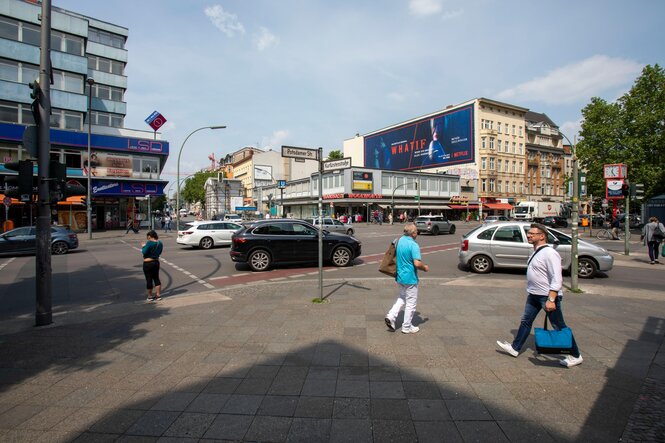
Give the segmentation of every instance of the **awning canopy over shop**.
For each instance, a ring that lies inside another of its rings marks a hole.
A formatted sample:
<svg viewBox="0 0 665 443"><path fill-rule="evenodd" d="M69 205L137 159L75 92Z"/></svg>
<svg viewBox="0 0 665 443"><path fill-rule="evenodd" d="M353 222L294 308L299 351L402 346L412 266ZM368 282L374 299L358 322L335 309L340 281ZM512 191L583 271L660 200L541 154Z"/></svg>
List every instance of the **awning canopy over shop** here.
<svg viewBox="0 0 665 443"><path fill-rule="evenodd" d="M421 206L411 204L407 205L396 204L394 209L428 209L443 210L447 210L451 209L451 207L447 205L424 204L419 205Z"/></svg>
<svg viewBox="0 0 665 443"><path fill-rule="evenodd" d="M449 205L451 209L460 210L466 210L467 208L471 210L474 209L479 209L479 206L476 204L470 204L468 205Z"/></svg>
<svg viewBox="0 0 665 443"><path fill-rule="evenodd" d="M84 196L72 196L67 198L65 201L60 201L59 200L58 205L83 205L83 201Z"/></svg>
<svg viewBox="0 0 665 443"><path fill-rule="evenodd" d="M488 209L495 210L512 210L513 208L512 204L506 203L484 203L483 206Z"/></svg>

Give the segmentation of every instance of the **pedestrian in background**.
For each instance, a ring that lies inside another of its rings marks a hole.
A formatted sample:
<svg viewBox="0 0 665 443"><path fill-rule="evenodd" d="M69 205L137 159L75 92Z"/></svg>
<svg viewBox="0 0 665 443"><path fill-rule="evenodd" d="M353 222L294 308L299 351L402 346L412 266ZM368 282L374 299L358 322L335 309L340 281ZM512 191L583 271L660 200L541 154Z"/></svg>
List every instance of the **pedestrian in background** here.
<svg viewBox="0 0 665 443"><path fill-rule="evenodd" d="M169 214L165 214L163 219L164 223L164 232L171 231L171 218Z"/></svg>
<svg viewBox="0 0 665 443"><path fill-rule="evenodd" d="M425 272L429 272L429 267L422 262L419 244L415 240L418 234L417 228L414 223L409 223L404 227L403 235L398 241L396 247L396 258L395 256L397 271L396 280L399 290L399 296L385 318L385 322L387 326L391 331L396 331L395 322L400 312L404 307L404 319L402 325L401 331L406 334L419 332L419 326L412 326L412 319L416 309L418 293L418 286L419 280L417 270L421 270Z"/></svg>
<svg viewBox="0 0 665 443"><path fill-rule="evenodd" d="M659 260L659 248L660 244L663 240L665 233L665 227L655 216L651 216L647 224L644 225L641 237L647 247L650 260L650 264L661 264Z"/></svg>
<svg viewBox="0 0 665 443"><path fill-rule="evenodd" d="M497 340L497 344L503 351L516 358L528 338L534 321L541 309L545 310L552 326L556 331L567 327L564 320L562 309L562 288L563 280L562 275L561 258L558 252L547 244L548 231L544 225L533 223L527 233L527 241L533 245L534 251L528 260L527 275L527 300L518 331L512 343ZM581 364L583 360L573 336L571 355L559 361L562 366L571 367Z"/></svg>
<svg viewBox="0 0 665 443"><path fill-rule="evenodd" d="M147 241L142 244L143 266L143 270L146 281L147 297L147 301L156 301L161 300L161 282L159 277L160 267L159 259L163 250L163 244L158 238L156 231L152 230L147 233ZM153 297L153 287L156 294Z"/></svg>

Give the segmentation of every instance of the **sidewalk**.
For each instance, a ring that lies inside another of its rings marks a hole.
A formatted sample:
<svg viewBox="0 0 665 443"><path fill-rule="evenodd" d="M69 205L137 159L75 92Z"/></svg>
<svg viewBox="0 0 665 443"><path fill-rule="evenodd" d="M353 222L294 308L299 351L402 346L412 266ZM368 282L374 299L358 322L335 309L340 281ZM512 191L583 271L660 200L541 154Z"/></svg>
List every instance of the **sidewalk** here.
<svg viewBox="0 0 665 443"><path fill-rule="evenodd" d="M655 393L662 392L664 372L665 305L662 294L653 294L653 300L633 300L630 295L607 297L589 291L582 295L566 294L566 320L573 329L585 360L580 367L565 369L552 357L535 355L532 340L517 360L496 350L495 339L509 339L517 328L524 301L522 281L511 283L488 276L471 275L460 279L423 279L415 324L422 330L414 335L387 332L383 319L397 291L390 278L325 281L326 304L311 303L318 294L316 282L276 282L172 298L156 303L127 303L60 315L53 326L0 336L0 441L101 441L128 440L193 441L199 439L246 441L396 441L613 441L662 440L665 415Z"/></svg>

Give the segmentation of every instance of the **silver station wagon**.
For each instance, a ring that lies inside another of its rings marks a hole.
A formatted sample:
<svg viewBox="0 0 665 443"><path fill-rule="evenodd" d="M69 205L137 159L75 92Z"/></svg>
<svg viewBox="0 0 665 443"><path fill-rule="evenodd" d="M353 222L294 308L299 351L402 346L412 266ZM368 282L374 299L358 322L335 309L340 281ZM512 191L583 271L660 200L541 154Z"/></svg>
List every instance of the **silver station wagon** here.
<svg viewBox="0 0 665 443"><path fill-rule="evenodd" d="M471 231L462 238L458 254L460 264L470 267L475 273L489 273L494 268L519 268L526 269L528 259L533 251L533 246L527 242L526 234L531 224L527 222L496 222L488 225L483 225ZM613 266L613 257L603 248L582 240L578 240L578 276L582 278L593 278L598 271L610 271ZM571 236L554 229L548 228L548 241L558 252L562 259L562 269L569 271L571 266Z"/></svg>

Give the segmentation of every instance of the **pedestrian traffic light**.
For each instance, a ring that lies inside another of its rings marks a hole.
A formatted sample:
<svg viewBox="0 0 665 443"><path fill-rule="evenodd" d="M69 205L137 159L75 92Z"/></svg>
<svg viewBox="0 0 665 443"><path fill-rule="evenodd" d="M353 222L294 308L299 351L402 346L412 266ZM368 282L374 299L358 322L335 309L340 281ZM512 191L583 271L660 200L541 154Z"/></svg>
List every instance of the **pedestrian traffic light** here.
<svg viewBox="0 0 665 443"><path fill-rule="evenodd" d="M41 97L41 88L38 80L29 83L28 85L31 90L30 97L34 100L39 100Z"/></svg>
<svg viewBox="0 0 665 443"><path fill-rule="evenodd" d="M12 176L5 176L5 187L4 194L10 197L18 199L23 202L27 202L31 201L33 192L33 162L29 160L21 160L17 162L5 163L4 165L5 169L15 171L19 174Z"/></svg>
<svg viewBox="0 0 665 443"><path fill-rule="evenodd" d="M65 200L67 196L66 187L66 165L57 161L51 160L49 167L50 183L49 190L51 203L56 203Z"/></svg>
<svg viewBox="0 0 665 443"><path fill-rule="evenodd" d="M623 198L624 197L628 197L629 195L629 185L627 184L623 184L622 186L622 190L621 190Z"/></svg>

